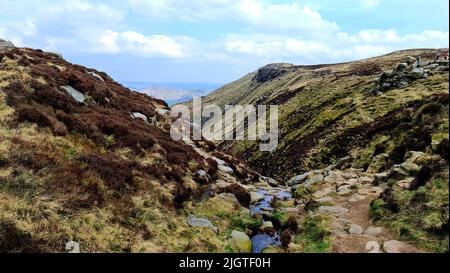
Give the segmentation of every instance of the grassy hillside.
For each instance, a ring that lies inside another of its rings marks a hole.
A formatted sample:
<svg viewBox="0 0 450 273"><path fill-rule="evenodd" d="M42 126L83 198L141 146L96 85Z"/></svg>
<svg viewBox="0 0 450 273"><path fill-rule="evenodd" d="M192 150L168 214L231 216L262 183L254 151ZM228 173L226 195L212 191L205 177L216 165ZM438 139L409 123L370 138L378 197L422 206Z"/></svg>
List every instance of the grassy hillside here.
<svg viewBox="0 0 450 273"><path fill-rule="evenodd" d="M276 151L269 154L258 151L258 142L227 141L218 143L220 148L241 158L260 173L286 182L292 177L312 170L325 168L331 165L339 169L352 168L375 174L375 184L380 185L384 191L378 199L371 204L370 215L374 223L386 226L400 239L408 241L428 251L448 252L448 189L449 170L448 159L449 117L449 75L448 62L434 62L436 50L425 49L399 51L379 57L341 64L309 66L299 66L283 64L268 65L216 91L202 100L206 103L213 103L223 106L229 104L275 104L279 106L280 143ZM307 197L309 192L300 192L298 196ZM414 63L416 57L420 57L421 64Z"/></svg>
<svg viewBox="0 0 450 273"><path fill-rule="evenodd" d="M196 146L172 140L168 131L171 121L164 102L124 88L102 72L69 63L55 54L24 48L14 48L0 54L0 252L64 252L67 241L75 241L80 244L82 252L176 252L184 251L209 252L225 251L229 229L234 227L231 220L239 216L242 228L253 221L249 215L240 216L239 206L235 207L217 198L199 205L198 200L217 180L248 183L254 174L238 164L230 164L239 178L224 173L218 169L218 164L205 152L200 154L197 148L214 149L214 145L197 141ZM218 233L188 227L186 219L189 215L204 212L204 206L211 208L208 213L222 213L226 216L216 219L216 224L223 223Z"/></svg>

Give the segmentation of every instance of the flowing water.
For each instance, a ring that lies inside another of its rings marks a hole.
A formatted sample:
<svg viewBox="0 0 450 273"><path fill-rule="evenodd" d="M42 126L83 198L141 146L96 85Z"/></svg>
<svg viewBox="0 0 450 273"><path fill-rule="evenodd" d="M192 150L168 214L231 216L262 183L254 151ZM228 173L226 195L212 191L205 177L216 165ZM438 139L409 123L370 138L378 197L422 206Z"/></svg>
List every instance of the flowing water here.
<svg viewBox="0 0 450 273"><path fill-rule="evenodd" d="M281 200L288 200L292 199L292 195L288 192L281 189L271 193L265 190L259 189L257 192L265 197L262 200L255 204L250 206L250 210L253 216L266 212L273 213L274 209L272 206L274 196ZM279 231L280 230L276 230L270 234L264 233L259 233L251 237L253 249L253 253L261 253L266 247L271 246L281 246Z"/></svg>

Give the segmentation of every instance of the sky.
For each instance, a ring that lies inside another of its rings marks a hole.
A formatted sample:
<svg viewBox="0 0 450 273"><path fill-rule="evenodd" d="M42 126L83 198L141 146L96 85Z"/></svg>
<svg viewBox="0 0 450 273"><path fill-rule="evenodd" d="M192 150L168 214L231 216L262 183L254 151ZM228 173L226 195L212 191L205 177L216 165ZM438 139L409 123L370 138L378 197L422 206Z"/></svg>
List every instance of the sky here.
<svg viewBox="0 0 450 273"><path fill-rule="evenodd" d="M37 48L62 54L68 61L105 71L118 81L172 82L195 82L226 83L237 79L268 63L283 62L298 64L310 64L329 63L354 60L384 54L396 50L410 48L436 48L449 47L449 0L246 0L111 0L107 1L89 0L0 0L0 38L11 40L18 46Z"/></svg>

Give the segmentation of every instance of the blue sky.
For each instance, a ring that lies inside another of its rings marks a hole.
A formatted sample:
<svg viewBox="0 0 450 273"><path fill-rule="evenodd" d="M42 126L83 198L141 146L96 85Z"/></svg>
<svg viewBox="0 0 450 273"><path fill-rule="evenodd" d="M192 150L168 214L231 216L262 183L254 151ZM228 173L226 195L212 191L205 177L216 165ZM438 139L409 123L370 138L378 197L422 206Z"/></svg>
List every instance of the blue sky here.
<svg viewBox="0 0 450 273"><path fill-rule="evenodd" d="M358 59L382 54L399 49L425 47L449 47L449 0L287 0L283 1L267 0L114 0L107 1L89 0L58 1L52 0L0 0L0 37L11 40L18 45L58 52L70 61L105 71L120 81L177 82L208 82L225 83L236 79L268 63L285 62L300 64L328 63Z"/></svg>

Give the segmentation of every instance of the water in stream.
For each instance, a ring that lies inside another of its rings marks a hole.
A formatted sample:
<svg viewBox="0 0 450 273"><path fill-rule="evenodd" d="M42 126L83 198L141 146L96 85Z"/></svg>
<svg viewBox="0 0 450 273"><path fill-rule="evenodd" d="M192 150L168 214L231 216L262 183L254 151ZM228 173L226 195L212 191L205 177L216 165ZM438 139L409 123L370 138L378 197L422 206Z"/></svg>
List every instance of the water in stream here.
<svg viewBox="0 0 450 273"><path fill-rule="evenodd" d="M254 216L263 212L263 211L272 212L275 210L272 206L272 202L275 195L280 200L288 200L292 199L291 193L281 190L271 194L265 190L260 189L257 192L265 197L256 204L251 206L250 209L251 212ZM251 237L253 249L253 253L261 253L266 247L271 246L281 246L279 231L275 230L273 234L260 233L255 235Z"/></svg>

